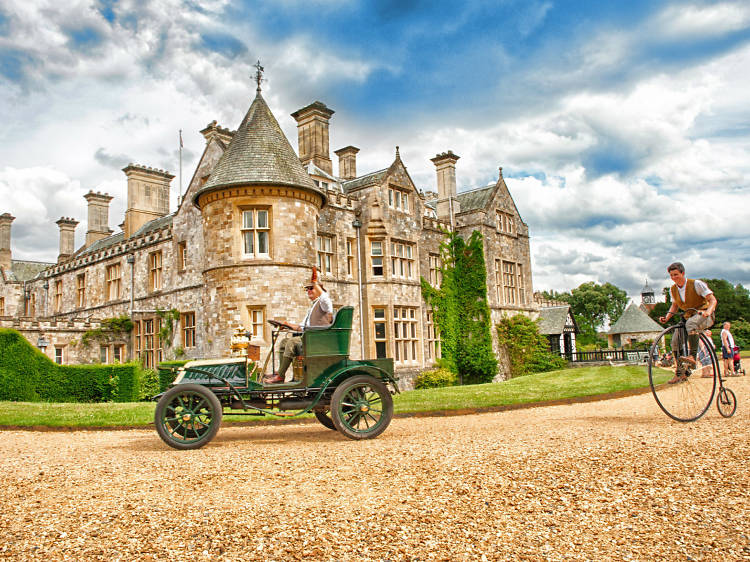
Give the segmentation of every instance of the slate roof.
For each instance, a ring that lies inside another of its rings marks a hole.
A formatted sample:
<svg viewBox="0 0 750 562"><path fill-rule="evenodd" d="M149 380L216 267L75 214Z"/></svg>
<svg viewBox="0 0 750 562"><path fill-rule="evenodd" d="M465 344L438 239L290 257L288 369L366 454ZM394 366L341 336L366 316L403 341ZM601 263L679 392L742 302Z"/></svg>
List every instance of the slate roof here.
<svg viewBox="0 0 750 562"><path fill-rule="evenodd" d="M563 334L570 307L566 306L545 307L540 309L539 324L539 333L545 335L552 335Z"/></svg>
<svg viewBox="0 0 750 562"><path fill-rule="evenodd" d="M229 145L213 169L205 185L194 195L193 202L196 204L200 195L225 186L253 184L272 184L299 187L320 194L325 203L325 194L316 187L297 156L259 91Z"/></svg>
<svg viewBox="0 0 750 562"><path fill-rule="evenodd" d="M648 332L660 332L663 328L652 319L635 304L631 303L623 313L621 317L617 320L608 333L613 335L620 334Z"/></svg>
<svg viewBox="0 0 750 562"><path fill-rule="evenodd" d="M11 266L10 271L6 271L6 277L8 281L24 282L33 279L47 268L55 264L51 263L21 260L11 260Z"/></svg>
<svg viewBox="0 0 750 562"><path fill-rule="evenodd" d="M88 254L108 248L124 241L125 239L123 231L118 233L96 241L75 255L79 256ZM173 218L176 213L171 214L152 220L146 223L132 235L133 237L145 235L172 224Z"/></svg>
<svg viewBox="0 0 750 562"><path fill-rule="evenodd" d="M484 209L496 184L494 183L485 187L463 192L457 193L456 197L460 205L461 213L468 211L479 209Z"/></svg>
<svg viewBox="0 0 750 562"><path fill-rule="evenodd" d="M367 174L351 180L340 182L345 193L361 188L381 184L388 170L388 168Z"/></svg>

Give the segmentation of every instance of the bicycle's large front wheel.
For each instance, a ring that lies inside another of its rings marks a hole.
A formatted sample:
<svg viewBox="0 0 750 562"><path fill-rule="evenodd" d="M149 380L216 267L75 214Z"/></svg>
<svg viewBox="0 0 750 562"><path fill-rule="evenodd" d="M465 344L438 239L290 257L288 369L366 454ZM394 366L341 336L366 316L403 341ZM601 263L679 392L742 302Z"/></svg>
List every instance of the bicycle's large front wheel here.
<svg viewBox="0 0 750 562"><path fill-rule="evenodd" d="M697 420L709 409L714 396L718 374L718 361L710 341L701 333L700 344L697 364L693 365L687 362L683 362L679 359L688 355L686 347L677 351L674 363L669 367L661 367L654 358L659 356L659 351L669 344L676 331L683 328L677 324L662 331L651 348L649 364L649 380L652 391L658 405L670 418L680 422L688 422ZM685 347L687 338L682 338Z"/></svg>

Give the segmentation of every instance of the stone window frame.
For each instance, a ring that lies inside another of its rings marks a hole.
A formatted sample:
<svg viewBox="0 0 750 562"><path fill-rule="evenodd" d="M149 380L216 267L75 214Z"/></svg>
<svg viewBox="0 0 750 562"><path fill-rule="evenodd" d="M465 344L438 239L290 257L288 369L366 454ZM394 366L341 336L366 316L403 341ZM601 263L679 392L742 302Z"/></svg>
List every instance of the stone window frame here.
<svg viewBox="0 0 750 562"><path fill-rule="evenodd" d="M442 265L442 261L439 254L435 253L429 253L428 256L429 280L431 286L438 288L442 285L442 273L441 269Z"/></svg>
<svg viewBox="0 0 750 562"><path fill-rule="evenodd" d="M512 214L497 208L496 213L496 228L498 232L511 236L517 236L517 230L515 226L515 218Z"/></svg>
<svg viewBox="0 0 750 562"><path fill-rule="evenodd" d="M5 297L3 296L4 297L0 297L0 316L5 316Z"/></svg>
<svg viewBox="0 0 750 562"><path fill-rule="evenodd" d="M181 315L182 338L183 348L187 349L196 347L196 323L195 312L191 311L192 312L183 312Z"/></svg>
<svg viewBox="0 0 750 562"><path fill-rule="evenodd" d="M163 289L163 283L164 279L163 270L163 251L161 249L148 253L148 280L149 292L155 292Z"/></svg>
<svg viewBox="0 0 750 562"><path fill-rule="evenodd" d="M394 363L400 365L415 365L419 363L419 356L418 351L419 347L417 307L409 306L393 305L393 319Z"/></svg>
<svg viewBox="0 0 750 562"><path fill-rule="evenodd" d="M178 242L177 249L177 267L178 271L182 272L186 271L187 267L187 241Z"/></svg>
<svg viewBox="0 0 750 562"><path fill-rule="evenodd" d="M28 309L26 315L32 317L36 317L36 293L32 292L31 292L27 303Z"/></svg>
<svg viewBox="0 0 750 562"><path fill-rule="evenodd" d="M113 301L121 298L122 292L122 267L121 262L116 262L106 266L105 273L106 301Z"/></svg>
<svg viewBox="0 0 750 562"><path fill-rule="evenodd" d="M518 305L517 279L516 274L516 263L512 261L501 260L504 303L510 305Z"/></svg>
<svg viewBox="0 0 750 562"><path fill-rule="evenodd" d="M354 257L355 255L354 250L356 242L356 238L346 238L345 244L345 248L347 268L347 273L346 273L348 277L354 277L355 267Z"/></svg>
<svg viewBox="0 0 750 562"><path fill-rule="evenodd" d="M381 239L369 239L370 249L370 263L371 267L370 270L373 277L385 278L384 251L383 245L384 247L385 240ZM379 253L375 253L375 245L379 245ZM376 268L378 268L380 272L376 274ZM379 261L378 265L375 264Z"/></svg>
<svg viewBox="0 0 750 562"><path fill-rule="evenodd" d="M425 345L426 360L438 360L441 356L441 344L436 325L434 321L434 311L430 310L426 310L425 329L425 333L426 347Z"/></svg>
<svg viewBox="0 0 750 562"><path fill-rule="evenodd" d="M86 307L86 272L76 275L76 307L80 309Z"/></svg>
<svg viewBox="0 0 750 562"><path fill-rule="evenodd" d="M404 213L410 213L410 200L414 198L409 196L409 190L392 185L388 186L388 206L391 208Z"/></svg>
<svg viewBox="0 0 750 562"><path fill-rule="evenodd" d="M241 257L246 260L257 259L271 259L272 255L272 207L267 205L244 205L239 207L239 242L241 250ZM247 233L252 233L253 253L246 252L247 244ZM265 214L265 226L259 226L258 216L260 212ZM266 252L255 251L262 246L260 240L265 239ZM252 223L249 227L246 219L246 213L252 213Z"/></svg>
<svg viewBox="0 0 750 562"><path fill-rule="evenodd" d="M65 363L65 345L54 345L54 359L55 363L61 365Z"/></svg>
<svg viewBox="0 0 750 562"><path fill-rule="evenodd" d="M333 276L336 268L336 251L336 236L323 232L318 232L316 240L316 251L318 271L323 275Z"/></svg>
<svg viewBox="0 0 750 562"><path fill-rule="evenodd" d="M161 328L161 318L157 316L146 318L136 321L141 324L140 328L141 346L139 357L143 362L144 368L149 369L155 368L157 364L163 360L163 351L161 339L159 335Z"/></svg>
<svg viewBox="0 0 750 562"><path fill-rule="evenodd" d="M417 252L416 243L403 240L391 239L391 277L397 279L415 279L416 268L415 259Z"/></svg>
<svg viewBox="0 0 750 562"><path fill-rule="evenodd" d="M371 331L375 357L378 358L388 358L388 307L385 305L372 305L372 316Z"/></svg>
<svg viewBox="0 0 750 562"><path fill-rule="evenodd" d="M266 305L247 305L249 331L252 334L250 339L257 339L266 342Z"/></svg>
<svg viewBox="0 0 750 562"><path fill-rule="evenodd" d="M59 314L62 310L63 304L63 279L56 279L54 287L54 312ZM35 309L35 302L34 304L32 300L32 305Z"/></svg>

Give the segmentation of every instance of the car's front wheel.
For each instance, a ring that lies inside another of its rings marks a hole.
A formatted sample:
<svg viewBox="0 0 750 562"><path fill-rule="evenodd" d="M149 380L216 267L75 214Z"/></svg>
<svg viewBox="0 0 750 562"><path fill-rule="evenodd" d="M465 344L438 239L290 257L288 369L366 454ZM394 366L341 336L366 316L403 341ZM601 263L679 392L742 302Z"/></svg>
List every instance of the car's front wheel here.
<svg viewBox="0 0 750 562"><path fill-rule="evenodd" d="M352 439L370 439L378 436L387 428L391 421L393 414L393 402L392 397L387 387L381 380L369 375L356 375L344 380L334 391L331 401L331 417L336 429L346 436Z"/></svg>
<svg viewBox="0 0 750 562"><path fill-rule="evenodd" d="M195 384L179 384L167 391L158 402L155 413L155 423L157 432L164 442L174 448L183 450L200 448L210 441L217 433L222 419L222 406L215 394L203 386Z"/></svg>

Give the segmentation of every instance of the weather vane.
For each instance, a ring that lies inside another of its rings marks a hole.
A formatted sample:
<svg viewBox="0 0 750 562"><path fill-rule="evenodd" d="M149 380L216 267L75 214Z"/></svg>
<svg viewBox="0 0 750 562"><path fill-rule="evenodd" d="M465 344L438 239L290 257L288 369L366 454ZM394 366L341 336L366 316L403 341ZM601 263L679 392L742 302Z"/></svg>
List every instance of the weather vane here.
<svg viewBox="0 0 750 562"><path fill-rule="evenodd" d="M259 59L253 67L256 68L255 79L257 83L257 92L261 92L261 83L263 80L262 73L264 72L264 68L265 67L261 66Z"/></svg>

